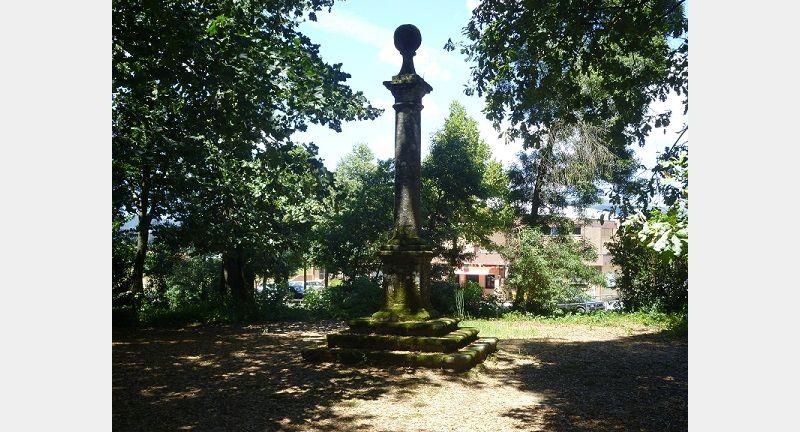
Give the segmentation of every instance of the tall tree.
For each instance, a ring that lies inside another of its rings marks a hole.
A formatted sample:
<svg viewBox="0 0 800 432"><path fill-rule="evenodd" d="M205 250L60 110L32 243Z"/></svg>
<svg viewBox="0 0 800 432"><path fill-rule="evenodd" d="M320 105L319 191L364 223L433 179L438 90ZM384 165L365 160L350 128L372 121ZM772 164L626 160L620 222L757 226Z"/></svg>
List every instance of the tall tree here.
<svg viewBox="0 0 800 432"><path fill-rule="evenodd" d="M131 278L133 290L141 290L145 256L152 222L161 218L188 221L216 208L219 222L238 216L246 196L274 193L260 184L248 185L246 181L257 181L257 170L309 169L286 161L287 153L305 159L288 140L293 132L305 129L308 122L326 125L338 131L342 120L373 119L381 112L369 105L363 96L343 84L349 75L341 71L341 64L328 65L319 57L319 48L296 28L305 16L315 20L314 12L333 5L333 0L279 0L187 2L179 1L117 0L113 3L113 62L112 135L115 208L138 215L138 245ZM227 250L217 251L227 255L225 272L238 281L241 270L240 239L226 239ZM235 235L252 229L205 232L206 236ZM245 218L250 223L259 218Z"/></svg>
<svg viewBox="0 0 800 432"><path fill-rule="evenodd" d="M687 21L683 12L683 0L598 0L594 1L570 0L556 2L545 0L483 0L475 10L463 32L470 41L462 45L462 51L473 64L472 71L473 84L466 90L486 97L484 112L498 130L505 124L504 133L511 139L521 139L525 148L537 149L533 159L535 176L542 179L549 177L548 165L557 157L554 150L561 128L571 129L580 124L587 124L604 131L602 140L610 152L624 160L630 159L629 143L642 143L652 127L668 126L671 112L651 113L647 109L653 101L664 100L672 90L681 96L688 91L688 50ZM531 214L536 220L546 187L534 182L531 200ZM624 183L632 172L632 164L621 164L609 179L613 183ZM446 49L454 49L455 45L449 40Z"/></svg>
<svg viewBox="0 0 800 432"><path fill-rule="evenodd" d="M431 244L437 254L448 262L452 272L467 256L462 249L464 245L461 241L487 245L492 234L510 223L510 213L506 205L508 181L499 162L492 160L490 147L480 136L476 120L468 116L463 106L455 101L450 104L450 112L442 127L433 134L430 152L422 163L423 193L423 234Z"/></svg>
<svg viewBox="0 0 800 432"><path fill-rule="evenodd" d="M524 150L518 154L518 161L509 169L510 189L509 200L517 209L527 223L534 225L544 222L541 214L547 214L549 222L565 207L583 208L592 204L599 203L603 191L598 184L598 180L610 180L620 167L628 164L608 150L603 141L603 133L601 129L580 121L575 124L558 123L550 127L546 145L542 147Z"/></svg>
<svg viewBox="0 0 800 432"><path fill-rule="evenodd" d="M314 262L326 268L327 273L342 272L348 279L352 280L359 276L366 276L379 270L378 250L388 239L393 221L393 208L394 175L392 160L377 161L373 152L364 144L358 144L338 164L334 177L334 191L325 202L325 208L318 219L315 228Z"/></svg>
<svg viewBox="0 0 800 432"><path fill-rule="evenodd" d="M188 242L203 253L217 253L222 255L221 290L239 301L250 300L256 275L268 276L283 281L302 264L302 255L305 250L305 239L310 236L314 216L319 210L319 205L324 193L323 180L326 172L313 150L287 143L284 148L269 147L254 154L252 160L221 158L205 166L213 172L198 179L194 194L185 201L182 211L175 215Z"/></svg>

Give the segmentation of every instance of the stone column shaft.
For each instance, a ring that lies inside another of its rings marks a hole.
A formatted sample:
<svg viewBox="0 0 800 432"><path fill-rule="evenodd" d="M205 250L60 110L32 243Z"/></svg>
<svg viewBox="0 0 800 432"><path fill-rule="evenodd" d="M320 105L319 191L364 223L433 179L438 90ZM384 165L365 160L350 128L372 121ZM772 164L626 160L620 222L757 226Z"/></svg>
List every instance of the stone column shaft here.
<svg viewBox="0 0 800 432"><path fill-rule="evenodd" d="M421 127L420 122L422 105L413 103L398 103L394 105L396 111L395 134L395 202L394 210L395 224L395 235L418 239L420 226L421 160Z"/></svg>

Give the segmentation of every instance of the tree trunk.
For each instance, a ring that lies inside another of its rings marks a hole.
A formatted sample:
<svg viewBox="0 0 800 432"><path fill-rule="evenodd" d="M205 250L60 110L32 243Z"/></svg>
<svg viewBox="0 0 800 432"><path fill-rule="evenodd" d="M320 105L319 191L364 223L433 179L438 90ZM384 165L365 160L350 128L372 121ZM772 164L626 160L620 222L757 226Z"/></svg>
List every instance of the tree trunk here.
<svg viewBox="0 0 800 432"><path fill-rule="evenodd" d="M325 288L328 288L329 278L329 274L327 268L325 269L325 273L324 284Z"/></svg>
<svg viewBox="0 0 800 432"><path fill-rule="evenodd" d="M137 233L137 247L132 272L130 278L130 289L135 293L142 293L144 286L144 270L146 255L148 250L149 232L151 221L150 185L151 177L149 165L143 165L141 175L141 186L137 214L138 218Z"/></svg>
<svg viewBox="0 0 800 432"><path fill-rule="evenodd" d="M448 277L448 283L456 285L458 283L456 278L455 269L457 264L458 264L457 260L458 252L458 239L457 235L452 238L453 244L452 248L451 253Z"/></svg>
<svg viewBox="0 0 800 432"><path fill-rule="evenodd" d="M307 265L305 259L303 262L303 292L305 292L307 283L307 274L306 276L307 270Z"/></svg>
<svg viewBox="0 0 800 432"><path fill-rule="evenodd" d="M539 222L539 209L541 208L542 204L541 194L542 184L546 175L552 154L554 143L554 137L551 132L546 145L542 152L537 169L536 178L534 184L534 188L531 203L531 226L536 226Z"/></svg>
<svg viewBox="0 0 800 432"><path fill-rule="evenodd" d="M218 291L221 298L225 298L228 292L228 287L226 283L225 271L225 267L224 256L223 257L223 261L220 266L220 275L218 287Z"/></svg>
<svg viewBox="0 0 800 432"><path fill-rule="evenodd" d="M233 300L237 302L245 302L251 300L254 286L253 276L246 269L244 253L240 248L237 248L223 255L223 271L225 291L230 293Z"/></svg>

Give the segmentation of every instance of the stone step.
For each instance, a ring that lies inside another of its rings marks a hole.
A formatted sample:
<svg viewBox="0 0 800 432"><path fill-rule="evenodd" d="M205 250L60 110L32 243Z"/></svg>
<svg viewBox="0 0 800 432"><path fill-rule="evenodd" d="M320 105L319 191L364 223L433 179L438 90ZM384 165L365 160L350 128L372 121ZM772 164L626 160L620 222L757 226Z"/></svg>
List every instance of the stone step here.
<svg viewBox="0 0 800 432"><path fill-rule="evenodd" d="M455 318L443 318L421 321L384 321L370 317L364 317L351 320L348 323L350 327L350 332L355 333L388 334L406 336L444 336L457 329L459 320Z"/></svg>
<svg viewBox="0 0 800 432"><path fill-rule="evenodd" d="M328 347L351 348L374 350L405 351L439 352L444 353L453 352L476 340L479 331L474 328L460 328L443 336L411 336L368 334L346 332L327 334Z"/></svg>
<svg viewBox="0 0 800 432"><path fill-rule="evenodd" d="M350 348L324 347L309 348L302 351L302 356L305 361L312 362L335 362L347 364L362 364L378 366L410 366L415 367L438 368L461 372L468 370L480 363L490 354L496 350L498 340L494 338L481 338L455 352L449 353L432 353L408 351L379 351Z"/></svg>

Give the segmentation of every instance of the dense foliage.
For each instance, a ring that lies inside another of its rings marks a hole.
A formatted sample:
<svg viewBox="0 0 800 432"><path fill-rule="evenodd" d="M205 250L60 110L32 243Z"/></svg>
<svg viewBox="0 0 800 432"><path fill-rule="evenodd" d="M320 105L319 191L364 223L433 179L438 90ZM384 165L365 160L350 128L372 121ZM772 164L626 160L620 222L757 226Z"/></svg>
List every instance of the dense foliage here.
<svg viewBox="0 0 800 432"><path fill-rule="evenodd" d="M672 112L654 112L652 102L664 101L672 92L683 99L685 113L688 109L688 27L683 0L602 0L596 1L482 0L463 31L468 41L460 46L472 64L472 80L467 90L486 97L486 116L511 139L521 139L525 149L510 175L512 186L511 199L530 225L543 224L541 215L551 215L568 206L580 207L596 203L604 186L609 192L614 212L627 220L614 247L610 248L623 275L616 281L628 307L675 310L685 303L687 282L685 278L688 246L688 207L681 191L664 185L683 182L680 176L660 176L686 161L684 142L666 149L650 180L637 177L639 168L629 145L643 142L652 129L668 126Z"/></svg>
<svg viewBox="0 0 800 432"><path fill-rule="evenodd" d="M360 276L374 276L379 269L378 250L387 240L393 221L393 190L394 173L392 160L377 161L371 150L364 144L359 144L339 162L334 176L333 191L324 202L324 211L319 214L314 228L313 261L331 273L343 273L350 281Z"/></svg>
<svg viewBox="0 0 800 432"><path fill-rule="evenodd" d="M255 274L287 275L298 265L315 206L324 191L324 169L316 158L316 147L296 144L289 139L294 132L305 130L309 122L340 130L341 121L374 118L380 113L362 95L343 84L349 75L341 71L340 64L329 65L319 57L319 47L296 29L305 16L315 20L314 12L332 5L332 0L226 1L199 2L118 0L113 3L113 84L112 88L113 210L115 224L136 217L137 245L127 286L141 293L147 253L153 231L196 252L221 256L221 285L225 292L242 301L250 297Z"/></svg>
<svg viewBox="0 0 800 432"><path fill-rule="evenodd" d="M683 11L683 0L602 0L598 1L484 0L475 9L463 32L469 42L461 43L461 50L472 65L472 82L467 84L467 93L485 97L485 114L510 139L519 139L526 149L511 176L514 186L513 198L525 211L528 223L539 224L541 216L568 205L579 206L597 202L601 191L597 186L598 181L611 183L613 196L624 193L628 182L636 169L629 143L642 143L652 128L668 126L671 112L653 112L649 109L653 101L664 101L671 91L681 95L688 91L688 51L687 20ZM449 40L446 49L456 49Z"/></svg>
<svg viewBox="0 0 800 432"><path fill-rule="evenodd" d="M308 311L309 316L315 318L327 318L346 319L367 316L377 312L384 303L384 292L378 280L364 277L360 277L351 281L346 281L342 284L337 286L331 286L319 289L309 290L302 302L302 308Z"/></svg>
<svg viewBox="0 0 800 432"><path fill-rule="evenodd" d="M451 270L459 265L469 255L463 251L464 242L486 245L490 244L489 236L510 224L511 214L506 205L508 182L500 163L492 159L490 146L479 135L477 121L469 117L461 104L452 102L449 114L441 128L433 134L430 151L422 164L423 197L422 204L423 235L433 247L436 254L449 264Z"/></svg>
<svg viewBox="0 0 800 432"><path fill-rule="evenodd" d="M570 302L585 296L586 284L603 284L603 277L597 271L584 262L596 260L596 253L591 246L583 241L577 241L568 235L547 236L537 229L523 228L513 232L502 253L510 263L507 286L517 292L514 303L516 308L539 314L548 314L553 312L558 302Z"/></svg>
<svg viewBox="0 0 800 432"><path fill-rule="evenodd" d="M332 5L334 0L179 1L117 0L113 1L112 72L112 281L117 318L149 324L314 318L345 318L373 313L382 303L379 252L392 227L394 162L380 160L363 144L356 145L331 174L319 161L316 146L292 141L291 136L312 122L339 131L343 121L374 118L381 112L345 84L350 75L319 57L319 48L297 29L301 21ZM666 311L685 311L688 295L688 150L681 141L666 149L649 180L633 176L638 167L629 146L642 142L652 129L669 125L670 112L653 113L647 108L672 92L686 98L688 90L688 38L682 0L515 1L484 0L474 11L464 33L469 42L460 46L472 64L472 80L466 90L486 97L485 115L510 139L521 139L524 147L516 164L505 173L462 105L453 102L445 122L432 136L430 153L422 163L422 235L446 265L449 281L433 283L432 302L440 313L470 316L499 316L504 312L496 298L482 298L482 289L472 282L458 288L452 270L469 257L463 244L490 246L490 235L521 222L502 254L511 262L507 287L516 291L515 307L542 315L554 311L556 303L582 297L587 283L603 283L600 275L585 263L595 258L591 248L567 235L543 235L564 208L594 205L609 188L614 211L626 220L609 249L622 273L615 281L627 308ZM297 269L311 265L344 275L344 284L308 291L301 305L290 306L287 280Z"/></svg>
<svg viewBox="0 0 800 432"><path fill-rule="evenodd" d="M668 312L685 311L688 305L688 154L682 150L676 157L662 156L662 160L655 171L654 186L663 198L666 209L655 207L651 209L639 210L625 221L608 249L613 255L613 262L621 268L621 273L616 282L618 290L623 298L626 308L633 310L652 310Z"/></svg>
<svg viewBox="0 0 800 432"><path fill-rule="evenodd" d="M633 139L642 142L651 128L650 121L657 121L657 127L670 120L667 112L653 117L646 109L651 102L665 99L669 92L685 93L688 83L688 53L687 20L683 12L683 0L603 0L590 2L575 0L560 1L534 0L483 0L475 10L463 33L470 41L461 48L472 63L472 84L468 89L486 97L486 115L499 128L503 119L510 122L505 132L512 138L523 138L526 145L535 146L556 122L573 124L580 120L596 125L610 126L609 136L617 146Z"/></svg>

